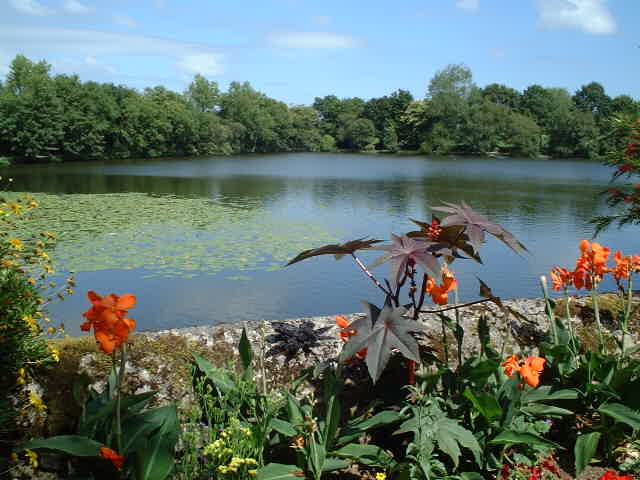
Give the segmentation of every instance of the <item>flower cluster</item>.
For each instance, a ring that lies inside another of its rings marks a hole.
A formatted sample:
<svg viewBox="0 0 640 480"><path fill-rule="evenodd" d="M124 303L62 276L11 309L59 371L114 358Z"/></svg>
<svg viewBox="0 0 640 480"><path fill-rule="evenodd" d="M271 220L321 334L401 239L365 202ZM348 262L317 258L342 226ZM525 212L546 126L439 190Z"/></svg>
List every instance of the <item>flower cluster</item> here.
<svg viewBox="0 0 640 480"><path fill-rule="evenodd" d="M251 458L246 448L247 442L251 443L253 433L250 428L241 424L237 418L232 418L228 427L220 432L219 437L203 449L203 453L211 457L214 463L216 472L221 475L237 475L242 476L243 473L253 476L257 473L258 462L255 458Z"/></svg>
<svg viewBox="0 0 640 480"><path fill-rule="evenodd" d="M612 471L607 471L598 479L601 480L634 480L634 478L630 475L618 475L616 472Z"/></svg>
<svg viewBox="0 0 640 480"><path fill-rule="evenodd" d="M512 377L514 371L518 372L524 383L534 388L538 386L540 374L543 371L546 360L543 358L535 356L530 356L522 362L516 355L511 355L507 360L501 363L504 368L504 372L507 376Z"/></svg>
<svg viewBox="0 0 640 480"><path fill-rule="evenodd" d="M560 290L572 286L579 290L583 288L590 289L595 288L605 275L611 273L617 281L629 278L632 273L640 272L640 255L624 256L618 250L613 257L616 266L610 268L607 264L611 250L595 242L592 243L583 239L580 244L581 255L576 262L576 268L572 271L559 267L554 267L551 272L553 290Z"/></svg>
<svg viewBox="0 0 640 480"><path fill-rule="evenodd" d="M127 294L120 296L113 294L103 297L92 291L88 291L88 297L92 304L91 308L82 315L88 320L80 325L81 330L88 331L93 327L95 338L103 352L110 354L124 343L128 337L129 333L135 328L135 320L126 317L129 309L136 305L136 297L131 294Z"/></svg>
<svg viewBox="0 0 640 480"><path fill-rule="evenodd" d="M500 475L498 477L499 480L507 480L511 478L527 478L527 480L542 480L548 478L562 478L562 475L557 463L554 458L551 456L534 465L519 464L512 466L508 464L503 465Z"/></svg>

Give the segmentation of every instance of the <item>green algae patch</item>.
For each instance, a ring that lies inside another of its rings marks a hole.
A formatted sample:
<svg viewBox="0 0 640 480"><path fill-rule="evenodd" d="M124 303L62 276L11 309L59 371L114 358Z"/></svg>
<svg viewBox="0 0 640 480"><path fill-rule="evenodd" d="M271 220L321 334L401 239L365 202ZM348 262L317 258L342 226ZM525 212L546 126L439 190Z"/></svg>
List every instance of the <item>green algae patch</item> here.
<svg viewBox="0 0 640 480"><path fill-rule="evenodd" d="M223 270L239 272L258 270L270 271L278 269L290 258L299 252L317 245L334 242L339 238L336 232L329 232L320 224L310 221L296 221L272 215L263 205L222 204L208 199L136 193L92 194L72 194L58 195L36 193L31 194L41 205L21 222L21 237L44 231L55 232L59 240L55 250L51 255L59 270L79 272L115 269L145 269L145 277L191 278L201 274L213 275ZM244 279L241 274L231 278Z"/></svg>

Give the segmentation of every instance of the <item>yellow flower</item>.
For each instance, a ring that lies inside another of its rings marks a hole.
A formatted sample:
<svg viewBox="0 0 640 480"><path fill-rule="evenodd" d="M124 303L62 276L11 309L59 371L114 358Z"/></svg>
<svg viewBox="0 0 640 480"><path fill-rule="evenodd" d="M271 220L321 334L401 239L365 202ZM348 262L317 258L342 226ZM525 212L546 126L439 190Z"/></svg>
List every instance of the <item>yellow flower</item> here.
<svg viewBox="0 0 640 480"><path fill-rule="evenodd" d="M10 202L8 205L11 210L17 215L19 215L24 209L25 208L21 205L16 203Z"/></svg>
<svg viewBox="0 0 640 480"><path fill-rule="evenodd" d="M50 335L52 335L56 333L56 328L52 326L48 326L50 327L47 327L47 333Z"/></svg>
<svg viewBox="0 0 640 480"><path fill-rule="evenodd" d="M21 240L17 239L10 239L9 242L13 249L20 251L21 251L24 249L24 245Z"/></svg>
<svg viewBox="0 0 640 480"><path fill-rule="evenodd" d="M44 270L49 274L51 274L55 273L55 271L51 265L47 264L46 264L44 265L43 266Z"/></svg>
<svg viewBox="0 0 640 480"><path fill-rule="evenodd" d="M26 204L30 207L34 208L39 206L39 204L38 202L34 200L31 200Z"/></svg>
<svg viewBox="0 0 640 480"><path fill-rule="evenodd" d="M32 392L29 392L29 398L30 404L34 406L35 409L39 412L44 412L47 408L42 399Z"/></svg>
<svg viewBox="0 0 640 480"><path fill-rule="evenodd" d="M248 474L252 476L256 476L257 474L257 470L253 469L252 470L248 470Z"/></svg>
<svg viewBox="0 0 640 480"><path fill-rule="evenodd" d="M38 330L39 326L37 321L33 316L29 315L25 315L21 319L28 325L31 330L35 332Z"/></svg>
<svg viewBox="0 0 640 480"><path fill-rule="evenodd" d="M36 282L35 278L31 277L30 276L27 280L28 284L29 282L30 284L35 286L37 282Z"/></svg>
<svg viewBox="0 0 640 480"><path fill-rule="evenodd" d="M54 347L50 347L51 351L51 356L55 362L59 362L60 361L59 350ZM55 329L54 330L55 332Z"/></svg>
<svg viewBox="0 0 640 480"><path fill-rule="evenodd" d="M25 455L27 456L29 463L30 466L34 468L34 469L38 467L38 457L37 453L29 449L25 449Z"/></svg>
<svg viewBox="0 0 640 480"><path fill-rule="evenodd" d="M56 235L54 233L50 232L43 232L42 236L43 235L48 238L51 239L55 239L56 237Z"/></svg>
<svg viewBox="0 0 640 480"><path fill-rule="evenodd" d="M376 474L376 480L386 480L386 474L381 472L377 473Z"/></svg>
<svg viewBox="0 0 640 480"><path fill-rule="evenodd" d="M18 375L17 382L18 385L21 385L26 383L26 371L24 368L20 368L18 371Z"/></svg>

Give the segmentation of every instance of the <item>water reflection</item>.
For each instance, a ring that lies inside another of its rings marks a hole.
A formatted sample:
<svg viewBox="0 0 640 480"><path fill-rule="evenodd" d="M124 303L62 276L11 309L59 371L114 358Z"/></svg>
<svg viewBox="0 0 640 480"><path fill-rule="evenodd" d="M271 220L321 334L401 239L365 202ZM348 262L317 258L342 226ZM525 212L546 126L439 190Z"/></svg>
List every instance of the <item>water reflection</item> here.
<svg viewBox="0 0 640 480"><path fill-rule="evenodd" d="M463 200L513 232L531 251L520 258L495 239L486 245L482 253L485 265L457 261L453 266L460 279L462 299L474 299L477 294L476 274L504 298L538 295L537 277L556 264L570 266L575 261L578 241L594 233L588 219L608 212L598 193L607 187L610 170L597 163L568 160L449 158L432 159L420 156L305 154L285 154L197 159L168 159L29 166L0 171L0 175L12 175L15 190L36 192L81 193L143 192L147 194L205 198L247 211L263 208L265 213L281 221L286 234L286 221L308 222L322 226L345 240L363 236L387 238L390 232L400 233L414 228L408 219L430 219L430 206ZM211 276L202 275L191 279L144 278L143 270L87 272L80 274L79 292L91 288L101 291L128 290L139 293L138 319L142 328L157 328L265 318L273 319L359 310L359 299L381 303L378 293L352 264L323 256L276 272L243 271L241 280L233 269ZM636 254L632 232L611 230L599 238L605 245ZM84 299L79 296L53 308L56 315L75 317L84 309ZM363 254L366 260L374 257L371 252ZM386 266L375 272L384 275Z"/></svg>

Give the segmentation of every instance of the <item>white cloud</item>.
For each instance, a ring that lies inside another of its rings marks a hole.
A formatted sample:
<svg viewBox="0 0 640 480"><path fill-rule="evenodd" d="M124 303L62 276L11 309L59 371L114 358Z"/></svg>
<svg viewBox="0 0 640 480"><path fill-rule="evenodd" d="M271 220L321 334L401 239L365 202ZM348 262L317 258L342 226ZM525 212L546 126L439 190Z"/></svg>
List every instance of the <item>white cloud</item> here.
<svg viewBox="0 0 640 480"><path fill-rule="evenodd" d="M470 11L475 11L479 9L479 0L457 0L456 3L456 7L462 9Z"/></svg>
<svg viewBox="0 0 640 480"><path fill-rule="evenodd" d="M222 54L200 53L190 54L183 57L178 63L179 67L189 73L196 74L198 73L207 76L212 76L221 75L224 71L220 62Z"/></svg>
<svg viewBox="0 0 640 480"><path fill-rule="evenodd" d="M136 21L130 17L129 16L116 14L117 15L113 15L113 20L115 24L129 28L136 28L138 25Z"/></svg>
<svg viewBox="0 0 640 480"><path fill-rule="evenodd" d="M576 28L590 34L595 34L606 35L615 33L617 30L617 25L609 9L606 4L606 0L536 0L536 5L539 12L539 22L542 27L551 28Z"/></svg>
<svg viewBox="0 0 640 480"><path fill-rule="evenodd" d="M315 32L283 32L279 33L272 33L268 35L268 41L271 46L279 48L325 49L348 48L354 48L360 46L360 40L351 36L331 33Z"/></svg>
<svg viewBox="0 0 640 480"><path fill-rule="evenodd" d="M207 45L176 41L163 38L127 33L114 33L93 30L49 27L26 27L11 25L0 25L0 44L8 54L21 53L41 58L43 52L51 51L53 44L57 56L64 56L78 63L91 66L94 61L104 56L156 56L174 59L176 66L182 70L192 73L197 72L208 75L220 75L223 70L222 63L223 55Z"/></svg>
<svg viewBox="0 0 640 480"><path fill-rule="evenodd" d="M9 0L10 5L16 10L22 13L30 15L39 16L45 16L54 13L54 10L50 9L50 8L43 5L36 0Z"/></svg>
<svg viewBox="0 0 640 480"><path fill-rule="evenodd" d="M84 5L80 1L76 0L65 0L63 8L65 12L73 14L86 14L91 12L94 8Z"/></svg>

